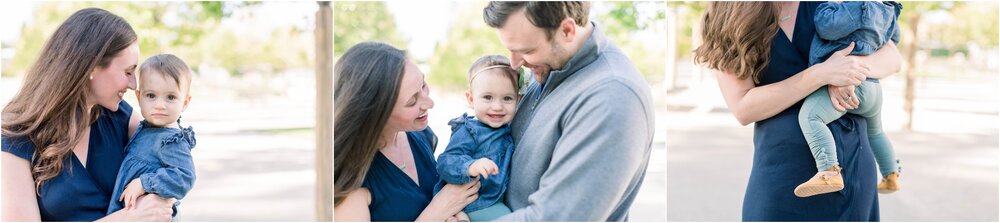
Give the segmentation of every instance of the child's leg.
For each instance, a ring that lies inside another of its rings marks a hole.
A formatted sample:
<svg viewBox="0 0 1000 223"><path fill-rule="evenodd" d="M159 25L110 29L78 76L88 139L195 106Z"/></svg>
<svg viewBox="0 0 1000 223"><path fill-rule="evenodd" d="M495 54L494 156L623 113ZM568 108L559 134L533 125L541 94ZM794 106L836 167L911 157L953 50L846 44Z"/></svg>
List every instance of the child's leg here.
<svg viewBox="0 0 1000 223"><path fill-rule="evenodd" d="M831 102L827 88L824 86L811 94L806 98L799 113L799 124L805 138L815 159L818 171L824 171L839 165L837 158L835 141L833 136L827 125L829 123L845 114L836 110Z"/></svg>
<svg viewBox="0 0 1000 223"><path fill-rule="evenodd" d="M796 187L793 192L797 197L808 197L842 190L844 187L843 179L840 174L840 170L836 152L836 147L833 136L827 125L829 123L845 114L836 110L830 100L827 87L822 87L808 96L804 102L799 113L799 123L806 140L815 159L818 171L812 178Z"/></svg>
<svg viewBox="0 0 1000 223"><path fill-rule="evenodd" d="M469 216L470 220L475 222L480 221L491 221L496 219L504 215L511 213L511 209L503 203L502 199L494 204L486 208L471 212L467 213Z"/></svg>
<svg viewBox="0 0 1000 223"><path fill-rule="evenodd" d="M866 118L868 135L874 156L879 167L880 174L884 177L891 173L898 172L898 168L895 155L891 144L884 132L882 128L881 118L882 96L882 90L880 84L869 81L865 81L855 91L861 103L858 109L850 111L850 113L857 114Z"/></svg>

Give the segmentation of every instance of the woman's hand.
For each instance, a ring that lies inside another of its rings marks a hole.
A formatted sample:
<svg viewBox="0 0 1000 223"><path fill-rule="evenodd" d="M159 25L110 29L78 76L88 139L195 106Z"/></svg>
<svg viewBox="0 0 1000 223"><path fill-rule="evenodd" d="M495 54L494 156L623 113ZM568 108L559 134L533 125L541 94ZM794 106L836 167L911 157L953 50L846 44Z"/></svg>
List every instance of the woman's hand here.
<svg viewBox="0 0 1000 223"><path fill-rule="evenodd" d="M126 186L122 194L118 199L120 201L124 201L124 209L130 209L134 208L138 197L146 193L142 185L140 178L135 178Z"/></svg>
<svg viewBox="0 0 1000 223"><path fill-rule="evenodd" d="M176 200L172 198L168 199L162 198L154 194L148 194L139 197L133 209L122 209L98 221L134 221L157 222L163 222L170 221L173 213L172 207Z"/></svg>
<svg viewBox="0 0 1000 223"><path fill-rule="evenodd" d="M855 93L856 86L852 85L842 86L834 86L830 85L827 89L832 103L835 109L842 112L846 111L848 109L856 109L861 104Z"/></svg>
<svg viewBox="0 0 1000 223"><path fill-rule="evenodd" d="M477 199L480 186L478 178L471 182L459 185L451 184L446 184L434 197L430 203L423 211L416 221L444 221L460 212L466 206Z"/></svg>
<svg viewBox="0 0 1000 223"><path fill-rule="evenodd" d="M465 212L461 212L460 210L460 212L453 216L448 218L446 221L447 222L470 222L470 218Z"/></svg>
<svg viewBox="0 0 1000 223"><path fill-rule="evenodd" d="M858 86L869 76L871 69L858 58L848 56L853 49L855 45L853 41L849 46L839 51L835 52L825 61L808 68L816 72L811 72L815 78L823 84L838 86L847 86L849 85Z"/></svg>
<svg viewBox="0 0 1000 223"><path fill-rule="evenodd" d="M894 42L889 41L873 53L866 56L848 56L851 57L856 57L860 59L863 64L871 64L871 71L867 77L877 79L882 79L887 77L900 71L903 60Z"/></svg>

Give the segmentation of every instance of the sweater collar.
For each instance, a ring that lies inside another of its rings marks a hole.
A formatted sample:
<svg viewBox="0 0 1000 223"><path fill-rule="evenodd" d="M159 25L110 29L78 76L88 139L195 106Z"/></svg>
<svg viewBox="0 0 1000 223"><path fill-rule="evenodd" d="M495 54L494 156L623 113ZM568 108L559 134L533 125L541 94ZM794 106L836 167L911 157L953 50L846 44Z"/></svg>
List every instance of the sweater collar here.
<svg viewBox="0 0 1000 223"><path fill-rule="evenodd" d="M544 90L554 88L566 79L578 71L596 61L607 46L607 40L596 22L590 21L594 28L587 40L584 44L570 59L560 70L554 70L550 71L544 86L547 89L541 89Z"/></svg>

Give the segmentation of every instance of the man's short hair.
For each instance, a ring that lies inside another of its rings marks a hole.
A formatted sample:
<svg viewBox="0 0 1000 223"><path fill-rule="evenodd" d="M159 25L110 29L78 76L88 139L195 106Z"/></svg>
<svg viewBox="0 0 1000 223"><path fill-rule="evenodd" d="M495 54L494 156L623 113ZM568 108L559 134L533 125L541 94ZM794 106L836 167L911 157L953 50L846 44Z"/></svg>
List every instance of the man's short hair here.
<svg viewBox="0 0 1000 223"><path fill-rule="evenodd" d="M561 22L565 17L573 18L578 26L584 26L588 23L589 9L590 3L585 1L565 1L555 2L543 1L539 2L511 1L491 1L483 10L483 20L490 26L498 29L504 26L510 15L522 9L526 9L526 15L528 20L535 26L544 29L546 32L547 39L551 40L554 34L558 29Z"/></svg>

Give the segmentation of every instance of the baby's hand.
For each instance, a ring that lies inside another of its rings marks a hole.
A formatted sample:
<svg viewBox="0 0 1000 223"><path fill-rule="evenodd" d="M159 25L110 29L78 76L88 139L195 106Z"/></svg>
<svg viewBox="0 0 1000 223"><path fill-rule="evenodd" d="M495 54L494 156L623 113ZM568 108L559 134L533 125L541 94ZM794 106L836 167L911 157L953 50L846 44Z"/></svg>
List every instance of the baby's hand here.
<svg viewBox="0 0 1000 223"><path fill-rule="evenodd" d="M135 204L138 197L146 193L142 185L140 178L136 178L131 181L125 188L122 194L119 199L119 201L124 201L125 205L125 209L129 209L133 208Z"/></svg>
<svg viewBox="0 0 1000 223"><path fill-rule="evenodd" d="M491 160L486 158L482 158L472 163L468 169L468 175L471 177L475 177L482 176L488 179L488 175L498 175L498 166Z"/></svg>

